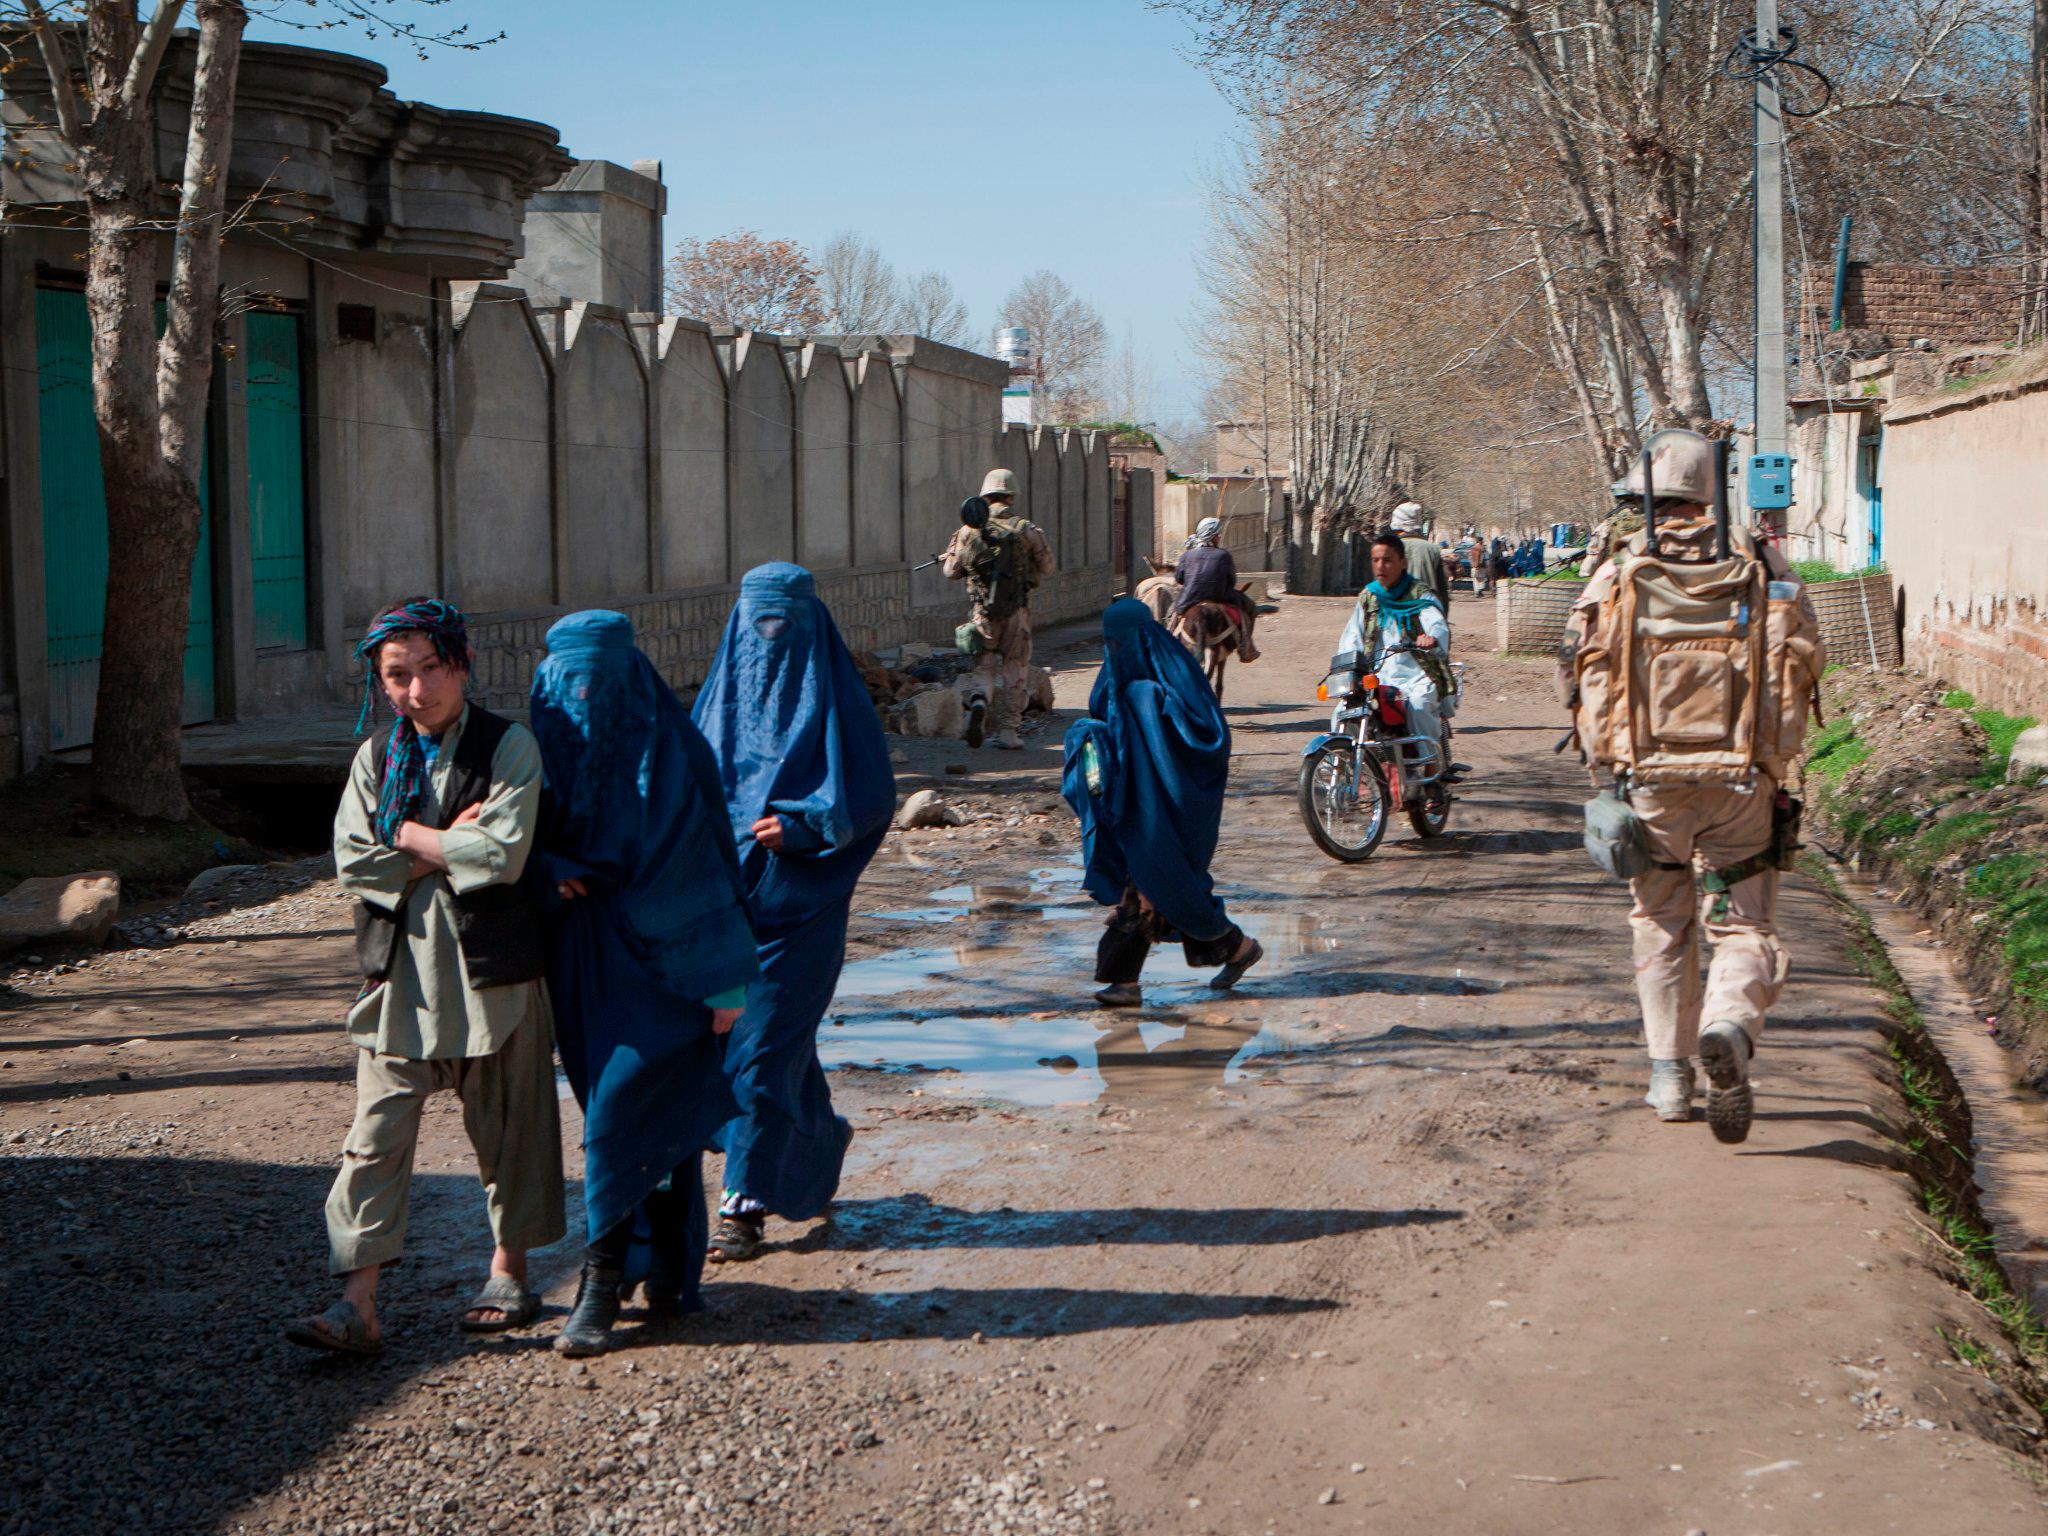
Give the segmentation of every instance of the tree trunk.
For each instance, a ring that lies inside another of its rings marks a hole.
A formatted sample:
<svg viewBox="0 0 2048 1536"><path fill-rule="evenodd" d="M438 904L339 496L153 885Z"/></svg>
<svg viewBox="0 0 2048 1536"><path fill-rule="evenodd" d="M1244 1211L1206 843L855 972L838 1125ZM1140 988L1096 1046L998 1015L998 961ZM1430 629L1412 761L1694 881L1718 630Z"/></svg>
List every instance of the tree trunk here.
<svg viewBox="0 0 2048 1536"><path fill-rule="evenodd" d="M191 575L202 513L197 488L219 308L219 250L241 38L248 17L239 0L200 0L198 53L164 341L155 342L153 237L137 227L155 180L153 114L148 98L116 105L120 83L137 43L132 9L118 4L92 7L88 53L96 104L94 135L106 196L92 196L87 298L94 332L94 396L107 508L109 565L94 735L94 792L99 799L138 815L181 820L189 813L180 771L180 734Z"/></svg>

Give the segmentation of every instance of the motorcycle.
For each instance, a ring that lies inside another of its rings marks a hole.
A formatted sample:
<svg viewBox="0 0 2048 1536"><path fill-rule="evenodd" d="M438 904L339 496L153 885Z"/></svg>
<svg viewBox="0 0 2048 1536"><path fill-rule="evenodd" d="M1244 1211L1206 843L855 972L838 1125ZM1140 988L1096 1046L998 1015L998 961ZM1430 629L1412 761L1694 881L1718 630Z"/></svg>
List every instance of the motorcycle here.
<svg viewBox="0 0 2048 1536"><path fill-rule="evenodd" d="M1344 862L1361 862L1373 853L1384 836L1394 806L1403 810L1418 836L1431 840L1447 829L1451 806L1448 722L1441 742L1412 733L1407 704L1400 691L1369 671L1371 652L1347 652L1334 657L1316 697L1334 701L1330 730L1313 738L1303 749L1297 803L1310 836L1327 855ZM1387 646L1385 655L1417 651L1413 645ZM1462 664L1452 663L1454 673L1462 673Z"/></svg>

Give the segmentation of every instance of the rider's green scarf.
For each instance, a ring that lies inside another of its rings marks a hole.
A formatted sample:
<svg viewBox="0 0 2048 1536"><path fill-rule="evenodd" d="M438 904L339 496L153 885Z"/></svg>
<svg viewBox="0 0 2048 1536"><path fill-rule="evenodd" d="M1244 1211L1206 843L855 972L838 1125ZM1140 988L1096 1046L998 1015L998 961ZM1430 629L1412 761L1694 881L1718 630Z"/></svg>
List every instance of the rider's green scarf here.
<svg viewBox="0 0 2048 1536"><path fill-rule="evenodd" d="M1435 593L1419 584L1413 573L1405 573L1391 590L1376 580L1365 585L1357 602L1361 617L1360 632L1377 651L1383 618L1393 620L1404 643L1411 643L1424 632L1418 615L1427 607L1442 608ZM1439 699L1449 699L1456 690L1455 678L1441 649L1415 651L1411 655L1436 687Z"/></svg>

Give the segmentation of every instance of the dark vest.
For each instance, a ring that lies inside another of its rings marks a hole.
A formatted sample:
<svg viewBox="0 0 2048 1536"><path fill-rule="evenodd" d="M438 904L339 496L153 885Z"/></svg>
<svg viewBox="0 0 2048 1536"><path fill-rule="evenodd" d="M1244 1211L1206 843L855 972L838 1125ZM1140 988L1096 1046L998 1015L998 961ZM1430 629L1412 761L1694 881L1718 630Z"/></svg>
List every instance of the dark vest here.
<svg viewBox="0 0 2048 1536"><path fill-rule="evenodd" d="M479 989L534 981L544 974L538 906L524 884L491 884L466 893L451 893L456 931L469 983ZM446 830L460 812L485 800L491 791L493 758L511 722L472 704L451 761L445 798L439 803L438 829ZM355 916L356 949L361 973L372 982L385 980L402 933L400 914L360 899ZM377 739L373 754L373 779L381 785L391 734L389 730Z"/></svg>

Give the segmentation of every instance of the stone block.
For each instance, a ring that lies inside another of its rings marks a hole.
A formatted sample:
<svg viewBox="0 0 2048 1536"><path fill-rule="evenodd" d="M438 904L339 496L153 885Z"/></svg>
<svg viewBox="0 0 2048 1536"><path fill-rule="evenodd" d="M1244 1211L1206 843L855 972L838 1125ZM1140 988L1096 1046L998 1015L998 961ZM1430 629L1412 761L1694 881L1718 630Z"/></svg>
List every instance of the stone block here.
<svg viewBox="0 0 2048 1536"><path fill-rule="evenodd" d="M2018 782L2048 772L2048 725L2036 725L2021 733L2015 741L2009 760L2006 777L2008 782Z"/></svg>
<svg viewBox="0 0 2048 1536"><path fill-rule="evenodd" d="M899 812L897 824L904 829L963 825L963 819L937 790L924 789L912 793L904 802Z"/></svg>
<svg viewBox="0 0 2048 1536"><path fill-rule="evenodd" d="M901 734L932 738L958 737L964 727L964 713L959 695L951 687L933 686L913 694L896 707L891 716L894 729Z"/></svg>
<svg viewBox="0 0 2048 1536"><path fill-rule="evenodd" d="M0 953L31 942L58 942L96 947L104 944L114 922L120 899L120 879L112 871L96 871L67 876L35 877L22 881L0 901Z"/></svg>
<svg viewBox="0 0 2048 1536"><path fill-rule="evenodd" d="M1054 707L1055 691L1052 675L1046 668L1033 664L1029 668L1027 709L1049 712Z"/></svg>

